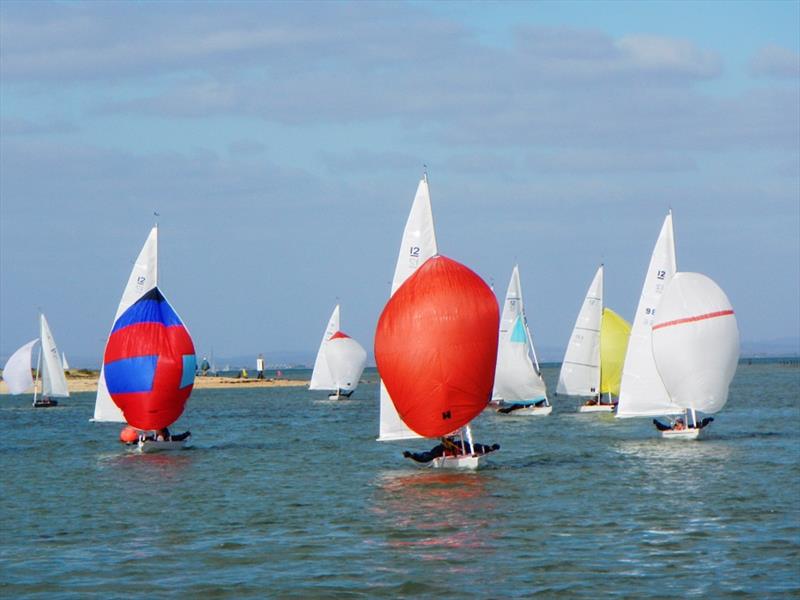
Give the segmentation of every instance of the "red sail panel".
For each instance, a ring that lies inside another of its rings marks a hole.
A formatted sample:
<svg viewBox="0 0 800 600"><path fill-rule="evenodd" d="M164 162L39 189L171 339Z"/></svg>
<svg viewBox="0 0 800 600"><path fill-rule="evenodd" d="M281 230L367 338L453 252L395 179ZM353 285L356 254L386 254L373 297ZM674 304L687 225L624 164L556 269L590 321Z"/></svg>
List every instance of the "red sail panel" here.
<svg viewBox="0 0 800 600"><path fill-rule="evenodd" d="M463 265L443 256L435 256L424 263L391 297L379 319L375 339L375 358L382 379L401 418L410 429L425 437L440 437L468 423L482 411L489 402L493 388L497 350L499 315L497 301L492 291L478 275Z"/></svg>
<svg viewBox="0 0 800 600"><path fill-rule="evenodd" d="M192 340L186 328L158 288L153 288L121 315L115 323L104 353L104 371L109 393L129 424L137 429L154 430L169 426L179 418L192 391L196 361Z"/></svg>

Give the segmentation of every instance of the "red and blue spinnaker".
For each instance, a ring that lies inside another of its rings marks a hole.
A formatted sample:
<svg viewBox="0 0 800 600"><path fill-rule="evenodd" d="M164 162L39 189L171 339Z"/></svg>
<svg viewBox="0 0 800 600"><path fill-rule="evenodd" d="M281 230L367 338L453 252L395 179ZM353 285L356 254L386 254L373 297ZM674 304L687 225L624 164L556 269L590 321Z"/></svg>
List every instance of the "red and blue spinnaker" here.
<svg viewBox="0 0 800 600"><path fill-rule="evenodd" d="M141 430L156 430L169 426L179 418L192 391L196 366L195 348L188 331L172 307L156 286L146 293L120 315L114 324L104 355L104 370L107 387L113 401L120 409L129 425Z"/></svg>

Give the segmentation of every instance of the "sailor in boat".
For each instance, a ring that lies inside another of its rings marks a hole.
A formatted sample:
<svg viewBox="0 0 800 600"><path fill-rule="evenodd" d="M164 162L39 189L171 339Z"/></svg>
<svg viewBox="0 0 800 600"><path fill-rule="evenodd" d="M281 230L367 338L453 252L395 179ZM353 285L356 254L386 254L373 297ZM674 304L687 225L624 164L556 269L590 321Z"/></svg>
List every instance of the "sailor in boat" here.
<svg viewBox="0 0 800 600"><path fill-rule="evenodd" d="M403 451L403 456L420 463L427 463L442 456L454 457L476 455L484 455L500 449L499 444L494 444L490 446L478 443L470 444L467 440L458 435L449 435L451 436L442 437L440 443L429 451L416 453L408 451Z"/></svg>
<svg viewBox="0 0 800 600"><path fill-rule="evenodd" d="M678 417L669 424L665 424L657 419L653 419L653 423L659 431L680 431L694 428L691 426L688 427L683 417ZM713 417L706 417L701 422L694 425L697 429L701 429L708 425L715 420Z"/></svg>
<svg viewBox="0 0 800 600"><path fill-rule="evenodd" d="M543 399L536 402L526 403L512 403L507 406L503 406L496 411L500 413L507 414L520 409L533 407L538 408L542 408L548 406L547 399Z"/></svg>
<svg viewBox="0 0 800 600"><path fill-rule="evenodd" d="M166 427L158 430L150 434L141 433L131 426L126 426L120 433L120 441L127 445L134 445L141 441L182 441L191 436L190 430L173 436Z"/></svg>

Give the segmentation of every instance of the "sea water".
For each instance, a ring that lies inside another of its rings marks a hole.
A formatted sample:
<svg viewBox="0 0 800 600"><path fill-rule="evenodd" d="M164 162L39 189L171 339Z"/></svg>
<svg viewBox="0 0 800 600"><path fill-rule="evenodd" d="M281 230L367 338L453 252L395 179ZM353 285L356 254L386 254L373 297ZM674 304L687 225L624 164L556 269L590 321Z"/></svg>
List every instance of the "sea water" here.
<svg viewBox="0 0 800 600"><path fill-rule="evenodd" d="M501 444L487 468L471 474L420 469L401 457L402 449L429 449L432 441L377 443L377 384L361 385L350 401L334 402L301 388L196 390L175 430L192 429L192 448L175 454L141 455L127 452L117 441L120 425L90 423L94 394L76 394L54 409L31 409L28 397L2 397L0 407L0 523L0 596L68 598L195 595L202 598L543 597L784 597L800 595L800 367L791 364L741 364L729 400L703 441L661 440L649 419L618 420L609 415L577 414L578 398L555 397L550 417L512 417L485 411L473 424L476 441ZM555 388L556 368L544 370L550 390Z"/></svg>

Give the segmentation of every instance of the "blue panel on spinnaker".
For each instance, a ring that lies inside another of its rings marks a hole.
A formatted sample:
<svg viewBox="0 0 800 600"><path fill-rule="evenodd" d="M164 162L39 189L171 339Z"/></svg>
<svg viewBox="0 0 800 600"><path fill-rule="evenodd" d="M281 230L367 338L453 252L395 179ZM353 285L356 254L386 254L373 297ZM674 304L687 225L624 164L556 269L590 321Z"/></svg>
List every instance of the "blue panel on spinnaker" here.
<svg viewBox="0 0 800 600"><path fill-rule="evenodd" d="M181 380L179 387L180 390L192 384L193 384L197 365L196 364L196 355L192 354L193 355L183 355L183 368Z"/></svg>
<svg viewBox="0 0 800 600"><path fill-rule="evenodd" d="M122 359L104 364L104 371L107 387L111 394L120 393L147 392L152 390L158 355L148 355Z"/></svg>
<svg viewBox="0 0 800 600"><path fill-rule="evenodd" d="M527 343L527 338L523 321L521 316L518 316L515 322L510 339L511 342L520 343Z"/></svg>
<svg viewBox="0 0 800 600"><path fill-rule="evenodd" d="M171 326L182 325L182 322L169 304L164 298L157 288L153 288L125 311L114 324L112 331L113 333L127 326L142 323L160 323L167 327Z"/></svg>

